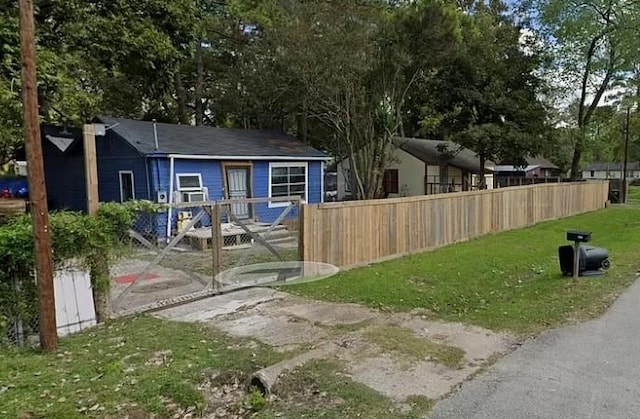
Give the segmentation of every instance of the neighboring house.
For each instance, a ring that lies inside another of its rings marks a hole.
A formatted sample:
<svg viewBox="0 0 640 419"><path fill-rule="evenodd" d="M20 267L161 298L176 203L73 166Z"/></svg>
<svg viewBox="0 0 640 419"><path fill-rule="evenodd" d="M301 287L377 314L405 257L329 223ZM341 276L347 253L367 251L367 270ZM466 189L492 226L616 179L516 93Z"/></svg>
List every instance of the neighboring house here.
<svg viewBox="0 0 640 419"><path fill-rule="evenodd" d="M557 180L562 174L561 168L542 157L539 156L526 158L527 166L516 166L512 164L505 163L495 166L495 175L497 184L502 186L516 184L519 179L547 179L552 178Z"/></svg>
<svg viewBox="0 0 640 419"><path fill-rule="evenodd" d="M624 168L622 163L597 163L586 166L582 171L582 179L621 179ZM640 164L637 162L627 162L627 177L629 180L640 179Z"/></svg>
<svg viewBox="0 0 640 419"><path fill-rule="evenodd" d="M95 122L106 125L104 136L96 136L96 147L99 200L121 202L133 199L142 199L165 203L212 201L236 198L298 197L309 203L322 202L324 162L329 158L324 154L283 133L266 131L216 128L205 126L179 125L103 117L98 117ZM82 132L77 129L43 126L43 151L49 203L52 209L86 210L86 199ZM277 209L287 203L264 202L259 204L240 204L231 206L235 216L239 218L250 218L264 222L271 222L281 214ZM171 232L176 222L174 213Z"/></svg>
<svg viewBox="0 0 640 419"><path fill-rule="evenodd" d="M476 153L451 142L414 138L396 138L393 142L394 147L388 158L383 179L383 188L386 197L415 196L458 191L465 191L477 188L480 169L480 163ZM338 200L350 199L352 194L350 164L347 158L337 164ZM494 163L488 160L485 164L485 181L488 188L493 189L493 173Z"/></svg>

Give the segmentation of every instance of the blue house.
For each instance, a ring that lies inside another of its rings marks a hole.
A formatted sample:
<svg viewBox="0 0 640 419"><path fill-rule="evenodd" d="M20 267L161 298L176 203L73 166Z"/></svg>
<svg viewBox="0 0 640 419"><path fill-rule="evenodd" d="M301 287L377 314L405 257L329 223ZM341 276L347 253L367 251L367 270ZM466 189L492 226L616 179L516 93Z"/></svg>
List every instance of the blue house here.
<svg viewBox="0 0 640 419"><path fill-rule="evenodd" d="M96 148L99 201L104 202L140 199L163 203L182 203L245 198L275 198L298 197L309 203L322 202L324 166L328 156L281 132L215 128L207 126L174 125L101 116L96 119L96 127L104 127L96 136ZM84 167L83 134L80 129L55 127L44 125L42 129L46 184L50 209L86 210L86 195ZM272 222L281 214L275 209L287 203L266 201L254 204L233 205L232 211L237 218L252 219L262 222ZM172 228L166 230L175 232L175 214L171 216ZM164 228L159 225L156 229L160 233Z"/></svg>

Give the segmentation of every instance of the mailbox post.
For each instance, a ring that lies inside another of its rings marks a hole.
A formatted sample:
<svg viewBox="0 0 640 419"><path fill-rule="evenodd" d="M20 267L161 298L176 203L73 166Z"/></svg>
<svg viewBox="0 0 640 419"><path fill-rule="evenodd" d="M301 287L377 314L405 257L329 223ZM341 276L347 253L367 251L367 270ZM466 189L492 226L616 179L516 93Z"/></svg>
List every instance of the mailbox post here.
<svg viewBox="0 0 640 419"><path fill-rule="evenodd" d="M580 257L580 243L587 242L591 241L591 232L581 231L571 230L573 231L567 231L567 241L574 241L574 257L573 280L578 281L579 277L579 273L580 265L579 261Z"/></svg>

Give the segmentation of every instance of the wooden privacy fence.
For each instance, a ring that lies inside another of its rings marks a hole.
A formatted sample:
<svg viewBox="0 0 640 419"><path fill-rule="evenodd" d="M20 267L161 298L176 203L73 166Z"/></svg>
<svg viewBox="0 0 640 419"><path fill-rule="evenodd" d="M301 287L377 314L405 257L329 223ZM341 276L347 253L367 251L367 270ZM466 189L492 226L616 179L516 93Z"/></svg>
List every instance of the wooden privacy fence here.
<svg viewBox="0 0 640 419"><path fill-rule="evenodd" d="M541 221L560 218L603 208L608 198L608 181L534 185L481 191L392 199L304 205L302 215L301 251L304 261L325 262L344 268L352 267L431 249L492 233L529 226Z"/></svg>

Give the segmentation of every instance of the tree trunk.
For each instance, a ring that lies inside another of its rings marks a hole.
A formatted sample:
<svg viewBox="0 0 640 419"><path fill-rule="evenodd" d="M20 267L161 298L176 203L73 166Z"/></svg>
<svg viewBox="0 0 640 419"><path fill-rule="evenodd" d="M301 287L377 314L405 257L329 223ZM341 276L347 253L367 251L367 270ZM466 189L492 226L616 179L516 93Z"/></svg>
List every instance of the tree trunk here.
<svg viewBox="0 0 640 419"><path fill-rule="evenodd" d="M486 161L486 157L485 153L480 152L482 153L479 153L480 167L479 177L478 188L479 190L483 190L486 189L485 168Z"/></svg>
<svg viewBox="0 0 640 419"><path fill-rule="evenodd" d="M195 125L202 125L204 120L203 98L204 82L204 66L202 50L202 41L198 39L196 45L195 53L196 51L197 69L195 87L194 97L195 105Z"/></svg>
<svg viewBox="0 0 640 419"><path fill-rule="evenodd" d="M580 124L578 129L577 136L574 146L574 150L571 163L570 178L573 181L577 180L581 178L580 171L579 172L580 166L581 158L585 135L585 130L586 125Z"/></svg>
<svg viewBox="0 0 640 419"><path fill-rule="evenodd" d="M570 175L570 179L573 181L580 179L579 172L579 167L581 159L582 147L581 142L582 142L580 138L574 147L574 150L572 159Z"/></svg>
<svg viewBox="0 0 640 419"><path fill-rule="evenodd" d="M101 254L93 257L90 264L90 275L97 323L104 323L109 319L110 313L110 306L111 296L109 266L107 256Z"/></svg>
<svg viewBox="0 0 640 419"><path fill-rule="evenodd" d="M304 143L304 144L308 144L308 115L307 100L303 98L302 107L300 111L297 116L297 133L298 139Z"/></svg>
<svg viewBox="0 0 640 419"><path fill-rule="evenodd" d="M181 76L179 69L175 74L174 79L175 88L177 99L177 113L178 121L182 124L189 124L189 119L187 113L187 102L186 91L184 88Z"/></svg>
<svg viewBox="0 0 640 419"><path fill-rule="evenodd" d="M38 89L38 113L42 118L43 122L47 123L51 123L50 106L51 101L46 93L42 89Z"/></svg>

